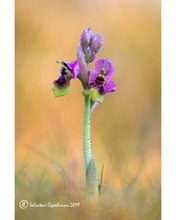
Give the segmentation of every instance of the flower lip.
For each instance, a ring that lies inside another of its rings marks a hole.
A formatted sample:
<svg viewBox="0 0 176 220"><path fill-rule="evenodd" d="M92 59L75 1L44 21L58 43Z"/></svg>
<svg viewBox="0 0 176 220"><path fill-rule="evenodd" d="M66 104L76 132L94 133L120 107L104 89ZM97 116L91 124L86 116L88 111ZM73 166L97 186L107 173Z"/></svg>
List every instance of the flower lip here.
<svg viewBox="0 0 176 220"><path fill-rule="evenodd" d="M55 80L52 85L52 89L55 97L58 97L63 96L69 93L70 91L70 87L69 80L67 80L66 81L65 76L61 76L57 79L59 80Z"/></svg>
<svg viewBox="0 0 176 220"><path fill-rule="evenodd" d="M70 80L77 77L77 72L75 70L78 65L77 60L70 62L65 62L61 60L59 60L56 62L61 64L61 66L60 71L59 69L60 74L59 78L53 82L52 87L53 92L55 96L56 97L63 96L69 93L70 91Z"/></svg>
<svg viewBox="0 0 176 220"><path fill-rule="evenodd" d="M96 77L95 83L99 85L103 85L106 79L105 76L104 76L100 74Z"/></svg>
<svg viewBox="0 0 176 220"><path fill-rule="evenodd" d="M63 67L61 67L60 72L62 76L66 75L67 73L65 68Z"/></svg>
<svg viewBox="0 0 176 220"><path fill-rule="evenodd" d="M96 80L99 75L101 75L101 77L105 76L105 80L111 78L114 72L114 68L112 63L109 59L104 58L97 60L95 63L95 71L91 70L89 72L89 84L90 84Z"/></svg>
<svg viewBox="0 0 176 220"><path fill-rule="evenodd" d="M106 93L113 92L116 90L116 86L113 80L111 80L111 77L114 71L114 68L111 61L108 59L107 59L104 58L97 61L96 60L95 67L95 71L91 70L89 72L89 88L93 88L97 90L98 91L100 95L105 95Z"/></svg>
<svg viewBox="0 0 176 220"><path fill-rule="evenodd" d="M57 79L59 80L54 81L57 83L61 85L63 85L66 81L65 77L62 75Z"/></svg>
<svg viewBox="0 0 176 220"><path fill-rule="evenodd" d="M102 94L104 94L104 87L102 85L99 89L99 93Z"/></svg>

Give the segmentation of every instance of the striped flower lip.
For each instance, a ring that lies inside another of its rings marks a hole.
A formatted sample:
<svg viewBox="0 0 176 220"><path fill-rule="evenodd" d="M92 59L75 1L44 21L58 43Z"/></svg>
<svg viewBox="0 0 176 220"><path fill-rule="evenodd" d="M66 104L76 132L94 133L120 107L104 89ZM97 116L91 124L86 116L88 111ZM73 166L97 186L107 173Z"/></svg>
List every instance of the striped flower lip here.
<svg viewBox="0 0 176 220"><path fill-rule="evenodd" d="M114 72L114 68L112 63L109 59L103 58L97 61L96 60L95 66L95 70L90 70L89 73L89 87L92 88L96 88L100 94L104 95L104 94L108 93L113 92L116 90L116 86L113 80L111 80L111 78Z"/></svg>

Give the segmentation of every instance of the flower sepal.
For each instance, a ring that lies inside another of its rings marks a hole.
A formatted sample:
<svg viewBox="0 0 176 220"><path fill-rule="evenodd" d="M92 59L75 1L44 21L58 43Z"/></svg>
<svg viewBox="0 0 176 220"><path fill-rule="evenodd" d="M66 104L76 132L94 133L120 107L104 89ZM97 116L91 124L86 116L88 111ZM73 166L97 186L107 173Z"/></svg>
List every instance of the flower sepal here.
<svg viewBox="0 0 176 220"><path fill-rule="evenodd" d="M87 89L83 91L82 94L83 96L88 97L90 94L90 90L87 90Z"/></svg>

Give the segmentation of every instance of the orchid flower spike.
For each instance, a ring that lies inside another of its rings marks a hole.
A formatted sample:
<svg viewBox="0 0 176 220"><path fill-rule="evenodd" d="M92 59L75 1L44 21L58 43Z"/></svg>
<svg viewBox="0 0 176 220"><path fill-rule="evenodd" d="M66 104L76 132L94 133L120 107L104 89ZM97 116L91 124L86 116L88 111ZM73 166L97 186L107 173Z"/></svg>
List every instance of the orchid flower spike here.
<svg viewBox="0 0 176 220"><path fill-rule="evenodd" d="M59 75L58 79L53 82L52 87L53 92L56 97L64 96L70 92L70 81L77 78L81 81L83 88L84 102L83 125L83 149L85 162L86 184L86 188L85 186L87 200L94 202L98 200L100 189L99 191L97 174L95 160L94 160L91 146L90 129L90 125L91 113L98 103L102 103L105 95L116 90L115 82L111 79L114 72L114 67L110 59L104 58L100 59L95 62L95 69L93 70L88 67L89 63L94 61L103 44L103 40L100 33L96 33L94 34L91 28L86 28L88 29L84 29L80 37L80 41L76 51L76 60L70 62L66 62L59 60L58 63L62 66L59 70Z"/></svg>

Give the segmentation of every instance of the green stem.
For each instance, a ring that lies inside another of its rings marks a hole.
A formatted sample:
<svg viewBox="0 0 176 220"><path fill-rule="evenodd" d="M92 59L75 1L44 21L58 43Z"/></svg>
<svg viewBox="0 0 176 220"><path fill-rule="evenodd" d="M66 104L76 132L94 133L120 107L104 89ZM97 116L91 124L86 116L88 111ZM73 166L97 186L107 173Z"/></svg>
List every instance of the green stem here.
<svg viewBox="0 0 176 220"><path fill-rule="evenodd" d="M87 169L89 164L91 160L92 159L93 159L91 147L90 130L90 117L91 113L90 108L90 96L85 96L84 99L84 109L83 126L83 145L84 151L85 167L87 171Z"/></svg>
<svg viewBox="0 0 176 220"><path fill-rule="evenodd" d="M90 203L94 203L97 202L98 198L98 182L97 178L95 162L94 161L91 148L90 130L90 126L91 108L91 103L90 96L84 96L84 108L83 127L83 146L85 163L86 175L86 193L87 199Z"/></svg>

